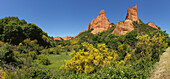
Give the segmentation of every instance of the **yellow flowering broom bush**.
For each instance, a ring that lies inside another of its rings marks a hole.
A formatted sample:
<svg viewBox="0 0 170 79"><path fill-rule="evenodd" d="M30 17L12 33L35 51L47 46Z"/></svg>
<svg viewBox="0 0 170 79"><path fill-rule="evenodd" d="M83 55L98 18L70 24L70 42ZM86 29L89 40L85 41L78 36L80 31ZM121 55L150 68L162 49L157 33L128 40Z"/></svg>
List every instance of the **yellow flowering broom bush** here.
<svg viewBox="0 0 170 79"><path fill-rule="evenodd" d="M74 58L71 59L66 61L65 60L66 64L60 67L62 68L60 69L68 71L70 70L82 73L82 72L86 73L90 73L94 71L94 70L98 68L102 68L106 67L110 65L110 61L115 61L118 55L113 51L109 52L108 53L108 49L106 45L104 44L98 44L98 47L96 48L95 49L93 45L86 42L84 42L83 44L82 42L83 49L78 51L79 52L75 52L74 49L69 55Z"/></svg>
<svg viewBox="0 0 170 79"><path fill-rule="evenodd" d="M5 79L5 72L2 70L0 70L0 79Z"/></svg>
<svg viewBox="0 0 170 79"><path fill-rule="evenodd" d="M146 57L145 56L151 55L152 59L156 59L156 62L158 58L159 60L159 56L162 52L162 50L164 50L167 46L168 45L165 40L165 36L163 34L159 33L158 33L153 36L149 36L148 34L139 36L137 36L138 42L136 48L136 53L140 53L140 58L142 56Z"/></svg>

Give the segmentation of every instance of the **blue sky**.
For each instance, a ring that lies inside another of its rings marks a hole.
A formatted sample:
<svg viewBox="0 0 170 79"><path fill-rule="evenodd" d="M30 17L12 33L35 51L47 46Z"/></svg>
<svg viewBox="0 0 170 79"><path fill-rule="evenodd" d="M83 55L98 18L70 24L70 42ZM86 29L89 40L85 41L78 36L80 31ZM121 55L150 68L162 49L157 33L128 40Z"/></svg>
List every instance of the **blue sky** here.
<svg viewBox="0 0 170 79"><path fill-rule="evenodd" d="M116 24L118 21L122 21L125 20L126 15L127 11L128 8L132 8L135 4L137 4L138 10L138 15L139 17L144 23L153 22L157 25L163 30L165 30L170 34L170 5L170 0L1 0L0 3L0 18L3 18L7 16L16 16L20 18L20 19L24 19L28 22L30 23L34 23L40 27L43 31L47 32L49 36L57 37L58 36L64 37L65 36L74 36L78 34L80 32L87 29L89 23L98 16L99 12L104 9L106 14L106 17L110 20L108 21L112 22Z"/></svg>

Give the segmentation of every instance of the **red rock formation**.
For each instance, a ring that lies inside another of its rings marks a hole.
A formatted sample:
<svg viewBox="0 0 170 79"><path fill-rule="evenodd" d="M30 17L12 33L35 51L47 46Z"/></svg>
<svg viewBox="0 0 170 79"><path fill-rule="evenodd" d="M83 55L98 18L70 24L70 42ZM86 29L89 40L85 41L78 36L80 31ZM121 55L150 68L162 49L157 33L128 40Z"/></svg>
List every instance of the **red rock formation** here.
<svg viewBox="0 0 170 79"><path fill-rule="evenodd" d="M135 4L135 5L132 9L128 8L127 13L126 20L137 21L139 24L140 22L138 16L137 8L137 4Z"/></svg>
<svg viewBox="0 0 170 79"><path fill-rule="evenodd" d="M134 7L131 9L128 8L127 13L127 14L126 18L124 22L119 21L116 25L116 26L113 32L111 33L118 35L124 35L128 32L132 32L130 31L134 30L133 23L131 22L136 21L139 23L139 21L137 9L137 5L135 3L135 7Z"/></svg>
<svg viewBox="0 0 170 79"><path fill-rule="evenodd" d="M153 22L149 22L148 25L154 28L158 29L158 28Z"/></svg>
<svg viewBox="0 0 170 79"><path fill-rule="evenodd" d="M61 38L64 40L69 40L73 38L74 37L68 36L64 37Z"/></svg>
<svg viewBox="0 0 170 79"><path fill-rule="evenodd" d="M125 35L126 33L131 31L135 29L134 28L131 20L125 20L124 22L120 21L117 23L115 28L113 32L111 33L118 35Z"/></svg>
<svg viewBox="0 0 170 79"><path fill-rule="evenodd" d="M55 37L52 39L57 40L62 40L62 38L60 37Z"/></svg>
<svg viewBox="0 0 170 79"><path fill-rule="evenodd" d="M106 17L105 15L105 11L103 10L101 10L99 14L100 15L96 17L98 18L92 20L88 27L88 30L93 28L93 31L91 33L95 34L101 32L102 32L110 28L111 27L112 27L110 23Z"/></svg>
<svg viewBox="0 0 170 79"><path fill-rule="evenodd" d="M82 33L88 30L84 30L77 35L72 38L75 38L81 34Z"/></svg>

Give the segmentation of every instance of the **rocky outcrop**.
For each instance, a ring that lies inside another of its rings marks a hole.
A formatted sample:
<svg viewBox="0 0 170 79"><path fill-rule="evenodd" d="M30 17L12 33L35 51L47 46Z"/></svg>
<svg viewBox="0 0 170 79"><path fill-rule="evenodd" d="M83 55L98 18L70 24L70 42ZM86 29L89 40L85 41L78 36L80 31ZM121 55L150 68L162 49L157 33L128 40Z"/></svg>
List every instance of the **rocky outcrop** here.
<svg viewBox="0 0 170 79"><path fill-rule="evenodd" d="M55 37L52 39L57 40L69 40L73 38L74 37L68 36L64 37Z"/></svg>
<svg viewBox="0 0 170 79"><path fill-rule="evenodd" d="M68 36L64 37L61 38L64 40L69 40L73 38L74 37Z"/></svg>
<svg viewBox="0 0 170 79"><path fill-rule="evenodd" d="M131 31L135 29L134 28L131 20L125 20L124 22L120 21L117 23L115 28L113 32L111 33L118 35L125 35L126 33Z"/></svg>
<svg viewBox="0 0 170 79"><path fill-rule="evenodd" d="M88 28L88 30L93 28L93 31L91 33L95 34L101 32L102 32L110 28L111 27L112 27L110 23L106 17L104 9L103 11L102 9L96 19L93 19L89 25Z"/></svg>
<svg viewBox="0 0 170 79"><path fill-rule="evenodd" d="M154 28L158 29L158 28L153 22L149 22L148 25Z"/></svg>
<svg viewBox="0 0 170 79"><path fill-rule="evenodd" d="M64 40L60 37L55 37L52 39L57 40Z"/></svg>
<svg viewBox="0 0 170 79"><path fill-rule="evenodd" d="M72 38L75 38L81 34L82 33L88 30L84 30L77 35Z"/></svg>
<svg viewBox="0 0 170 79"><path fill-rule="evenodd" d="M111 33L118 35L124 35L128 32L132 32L130 31L134 30L134 27L132 22L135 21L137 21L139 23L140 22L138 16L137 7L136 3L135 5L132 9L128 8L127 13L127 14L126 18L124 22L123 21L119 21L116 25L116 26L113 32Z"/></svg>
<svg viewBox="0 0 170 79"><path fill-rule="evenodd" d="M126 20L131 20L133 22L134 21L138 21L136 22L140 23L138 16L137 8L137 4L135 4L135 5L132 9L128 8L127 13Z"/></svg>

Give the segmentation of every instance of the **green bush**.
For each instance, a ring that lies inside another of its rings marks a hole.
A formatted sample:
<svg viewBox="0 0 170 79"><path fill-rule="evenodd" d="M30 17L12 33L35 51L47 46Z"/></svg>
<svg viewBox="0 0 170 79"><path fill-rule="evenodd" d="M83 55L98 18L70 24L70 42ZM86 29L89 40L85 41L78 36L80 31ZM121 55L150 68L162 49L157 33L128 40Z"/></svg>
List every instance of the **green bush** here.
<svg viewBox="0 0 170 79"><path fill-rule="evenodd" d="M120 44L122 45L119 45L117 49L118 49L118 52L119 58L117 59L122 60L125 58L126 54L132 51L131 47L129 45L125 44Z"/></svg>
<svg viewBox="0 0 170 79"><path fill-rule="evenodd" d="M35 51L30 51L29 54L29 56L33 58L34 59L35 59L37 55Z"/></svg>
<svg viewBox="0 0 170 79"><path fill-rule="evenodd" d="M38 62L44 65L49 65L50 64L50 60L43 54L42 54L38 56Z"/></svg>
<svg viewBox="0 0 170 79"><path fill-rule="evenodd" d="M81 47L80 45L76 44L77 45L73 45L73 51L74 49L77 53Z"/></svg>
<svg viewBox="0 0 170 79"><path fill-rule="evenodd" d="M49 54L54 54L54 48L49 48L48 51Z"/></svg>
<svg viewBox="0 0 170 79"><path fill-rule="evenodd" d="M32 40L28 38L26 39L21 43L19 43L19 45L17 47L18 50L23 53L30 53L28 52L33 51L37 52L37 54L40 54L40 51L44 48L42 46L38 46L40 45L36 43L39 41L35 40Z"/></svg>
<svg viewBox="0 0 170 79"><path fill-rule="evenodd" d="M29 68L28 76L29 78L42 79L50 79L52 74L53 73L49 72L51 71L45 68L36 67L33 67Z"/></svg>
<svg viewBox="0 0 170 79"><path fill-rule="evenodd" d="M170 36L167 41L168 42L168 46L170 46Z"/></svg>
<svg viewBox="0 0 170 79"><path fill-rule="evenodd" d="M12 17L8 16L10 17L6 17L2 19L0 19L0 40L4 41L2 42L7 42L11 44L17 45L24 40L24 39L29 38L32 40L38 40L38 44L41 46L47 47L54 46L55 46L54 40L52 38L48 37L47 33L46 33L40 28L36 25L32 23L28 23L24 20L21 20L17 17ZM47 38L48 39L44 39L43 36L46 36Z"/></svg>
<svg viewBox="0 0 170 79"><path fill-rule="evenodd" d="M37 67L31 67L27 69L22 69L22 70L18 68L14 71L13 72L10 68L6 73L6 74L5 78L10 79L51 79L52 75L52 72L51 74L50 70L43 68L39 67L35 66Z"/></svg>
<svg viewBox="0 0 170 79"><path fill-rule="evenodd" d="M10 45L6 43L1 47L0 48L0 62L1 60L0 64L7 63L17 62L17 60L12 49L11 50L11 45Z"/></svg>
<svg viewBox="0 0 170 79"><path fill-rule="evenodd" d="M4 43L1 41L0 42L0 47L3 46Z"/></svg>
<svg viewBox="0 0 170 79"><path fill-rule="evenodd" d="M19 57L20 53L18 51L14 51L14 53L15 57Z"/></svg>
<svg viewBox="0 0 170 79"><path fill-rule="evenodd" d="M132 32L128 32L125 36L125 40L126 38L125 43L126 43L132 47L135 48L135 46L137 42L137 38L136 38L138 34L137 33L136 31L130 31Z"/></svg>

